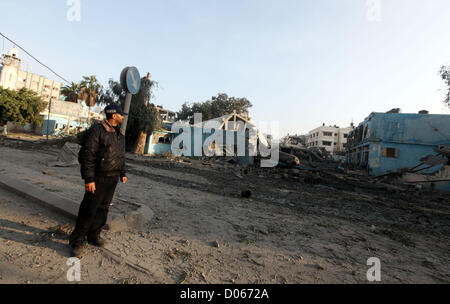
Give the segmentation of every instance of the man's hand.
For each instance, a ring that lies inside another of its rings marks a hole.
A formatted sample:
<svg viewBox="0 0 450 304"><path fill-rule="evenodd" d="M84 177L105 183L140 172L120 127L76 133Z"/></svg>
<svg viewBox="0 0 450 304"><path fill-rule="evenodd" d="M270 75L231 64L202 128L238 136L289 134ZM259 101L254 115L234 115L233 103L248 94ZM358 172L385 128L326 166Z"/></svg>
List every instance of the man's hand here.
<svg viewBox="0 0 450 304"><path fill-rule="evenodd" d="M90 183L86 184L85 183L85 188L86 192L92 192L90 193L94 194L96 189L95 184L95 182Z"/></svg>
<svg viewBox="0 0 450 304"><path fill-rule="evenodd" d="M125 184L127 183L128 178L125 176L121 178L122 183Z"/></svg>

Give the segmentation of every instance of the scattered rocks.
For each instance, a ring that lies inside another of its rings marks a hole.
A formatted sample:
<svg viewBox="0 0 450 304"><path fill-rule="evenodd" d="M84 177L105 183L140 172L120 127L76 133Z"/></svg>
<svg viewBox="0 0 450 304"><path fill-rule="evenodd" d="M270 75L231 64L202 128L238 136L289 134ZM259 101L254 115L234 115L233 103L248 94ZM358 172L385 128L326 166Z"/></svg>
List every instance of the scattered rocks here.
<svg viewBox="0 0 450 304"><path fill-rule="evenodd" d="M192 243L188 240L179 240L178 242L186 246L188 246Z"/></svg>

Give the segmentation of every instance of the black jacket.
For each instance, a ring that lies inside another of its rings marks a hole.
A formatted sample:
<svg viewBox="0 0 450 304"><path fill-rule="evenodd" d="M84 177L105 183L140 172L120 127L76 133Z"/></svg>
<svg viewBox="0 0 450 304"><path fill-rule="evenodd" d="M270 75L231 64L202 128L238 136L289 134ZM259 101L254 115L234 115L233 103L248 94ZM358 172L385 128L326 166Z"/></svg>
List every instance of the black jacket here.
<svg viewBox="0 0 450 304"><path fill-rule="evenodd" d="M95 182L95 177L106 176L116 176L125 177L125 137L122 130L113 128L106 119L100 124L94 125L86 133L82 141L82 146L78 156L79 163L81 164L81 175L87 185L87 183Z"/></svg>

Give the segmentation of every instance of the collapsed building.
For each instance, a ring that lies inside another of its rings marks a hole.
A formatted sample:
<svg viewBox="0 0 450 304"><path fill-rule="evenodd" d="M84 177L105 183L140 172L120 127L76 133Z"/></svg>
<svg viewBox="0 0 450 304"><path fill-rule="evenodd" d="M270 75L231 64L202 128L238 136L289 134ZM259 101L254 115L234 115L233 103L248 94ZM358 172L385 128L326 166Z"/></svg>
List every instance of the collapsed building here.
<svg viewBox="0 0 450 304"><path fill-rule="evenodd" d="M402 114L400 109L386 113L372 113L353 131L349 135L346 154L346 161L349 166L365 169L369 175L376 176L394 175L406 182L420 184L429 187L450 192L449 148L450 144L450 115L443 115L427 114L426 110L416 114Z"/></svg>
<svg viewBox="0 0 450 304"><path fill-rule="evenodd" d="M190 140L182 141L183 156L192 157L206 156L210 155L219 156L238 156L237 161L241 164L254 164L254 155L259 144L269 148L270 144L270 136L261 134L257 127L252 123L248 117L233 112L233 113L209 120L191 125L187 124L184 125L179 122L179 127L188 128L190 135ZM156 131L147 140L145 150L145 154L152 155L159 155L174 152L172 144L176 138L183 134L178 128L172 129L174 121L166 121L164 126L166 130L160 130ZM206 152L209 155L204 155L203 147L205 144L208 148ZM241 139L243 141L241 145L238 144ZM238 151L240 146L243 151Z"/></svg>

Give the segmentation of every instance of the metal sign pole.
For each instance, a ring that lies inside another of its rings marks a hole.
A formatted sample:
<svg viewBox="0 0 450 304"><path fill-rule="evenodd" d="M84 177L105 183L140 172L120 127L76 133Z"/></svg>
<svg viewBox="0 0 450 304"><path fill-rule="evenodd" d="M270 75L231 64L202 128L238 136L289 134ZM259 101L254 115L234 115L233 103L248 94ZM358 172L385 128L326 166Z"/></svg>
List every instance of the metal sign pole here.
<svg viewBox="0 0 450 304"><path fill-rule="evenodd" d="M140 76L138 70L134 67L127 67L122 70L120 77L120 83L122 88L127 92L125 101L124 112L129 114L132 96L138 93L140 89L141 82ZM122 132L126 132L129 115L125 116L121 126Z"/></svg>
<svg viewBox="0 0 450 304"><path fill-rule="evenodd" d="M129 113L130 106L132 97L132 95L131 93L127 93L126 96L124 110L125 113ZM124 131L122 132L126 132L127 125L128 119L128 115L125 115L123 121L121 125L121 129Z"/></svg>
<svg viewBox="0 0 450 304"><path fill-rule="evenodd" d="M49 136L49 132L50 116L51 106L52 102L52 98L50 98L49 105L48 113L47 126L47 134L46 138L48 141Z"/></svg>

